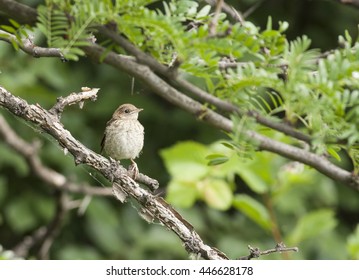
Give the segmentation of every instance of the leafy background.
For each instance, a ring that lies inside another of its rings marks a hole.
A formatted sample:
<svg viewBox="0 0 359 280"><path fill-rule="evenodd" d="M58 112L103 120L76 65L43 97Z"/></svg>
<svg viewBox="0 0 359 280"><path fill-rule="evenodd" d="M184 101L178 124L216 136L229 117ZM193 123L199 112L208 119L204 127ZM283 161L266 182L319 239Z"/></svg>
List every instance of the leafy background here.
<svg viewBox="0 0 359 280"><path fill-rule="evenodd" d="M7 89L32 103L38 103L49 109L58 97L78 90L83 86L101 88L98 100L93 103L86 103L84 109L80 110L75 106L67 108L62 119L65 125L73 135L91 149L98 151L105 124L119 104L130 102L145 109L139 117L146 130L144 152L137 161L140 171L159 180L163 192L169 202L190 222L205 241L223 251L232 259L248 254L248 245L264 249L273 248L277 242L283 240L287 246L298 246L300 251L295 253L272 255L261 258L278 259L359 259L359 197L358 193L332 181L314 170L267 152L256 153L255 157L250 158L251 152L239 158L231 146L233 138L203 123L197 122L189 115L161 99L136 80L105 65L95 64L84 58L65 63L53 58L36 59L15 50L8 44L0 42L0 82ZM113 199L93 197L84 215L73 210L68 216L52 248L50 258L55 259L187 259L188 256L176 236L158 225L149 225L139 217L132 203L120 204ZM49 222L55 210L53 191L31 173L24 160L0 141L0 243L5 250L9 250L34 230ZM259 5L246 19L264 30L268 29L268 15L272 20L273 30L280 28L279 21L290 23L285 35L290 40L307 35L312 41L311 48L318 48L323 52L338 47L338 35L343 35L346 28L354 39L357 35L357 21L359 10L329 1L248 1L226 1L242 12ZM64 156L63 152L50 137L40 137L36 127L32 127L1 109L1 113L21 136L29 141L39 138L42 142L41 157L44 163L79 182L87 181L95 185L109 185L100 175L85 167L75 167L71 156ZM182 66L190 73L198 74L202 70L191 68L190 60ZM158 51L157 58L165 64L171 58ZM352 162L343 155L340 164L349 168ZM268 136L285 141L282 136L269 131L264 131ZM31 0L22 2L35 7L43 2ZM161 46L147 46L154 56ZM162 3L153 3L151 9L164 9ZM203 52L204 59L211 59L210 54ZM186 44L177 47L185 52ZM133 42L142 40L133 35ZM125 18L124 22L131 24L131 20ZM305 38L297 44L306 44ZM206 4L199 1L200 9ZM151 24L149 16L145 25ZM0 14L0 21L7 24ZM174 37L184 34L170 34Z"/></svg>

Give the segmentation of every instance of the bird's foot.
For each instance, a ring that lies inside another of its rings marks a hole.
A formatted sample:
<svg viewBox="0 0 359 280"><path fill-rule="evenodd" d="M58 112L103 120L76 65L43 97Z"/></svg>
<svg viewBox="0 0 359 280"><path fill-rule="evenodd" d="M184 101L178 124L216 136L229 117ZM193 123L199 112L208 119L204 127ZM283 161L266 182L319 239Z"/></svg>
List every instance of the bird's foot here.
<svg viewBox="0 0 359 280"><path fill-rule="evenodd" d="M137 178L139 174L139 170L137 164L132 160L134 159L130 159L131 161L131 163L129 167L128 168L128 172L130 172L131 176L135 181L136 179Z"/></svg>

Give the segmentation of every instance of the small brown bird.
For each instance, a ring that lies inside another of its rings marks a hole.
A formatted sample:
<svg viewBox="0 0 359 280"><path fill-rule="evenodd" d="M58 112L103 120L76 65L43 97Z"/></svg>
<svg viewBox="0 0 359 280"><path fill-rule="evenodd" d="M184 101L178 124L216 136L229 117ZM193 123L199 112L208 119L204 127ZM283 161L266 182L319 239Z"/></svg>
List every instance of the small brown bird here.
<svg viewBox="0 0 359 280"><path fill-rule="evenodd" d="M114 159L119 161L122 159L130 159L132 164L129 168L130 172L134 172L134 178L136 178L138 174L138 169L137 165L133 160L138 157L143 147L144 141L144 128L138 120L139 112L143 110L143 109L138 108L131 104L124 104L119 106L113 114L111 120L107 121L105 132L101 144L101 152L104 150L107 155Z"/></svg>

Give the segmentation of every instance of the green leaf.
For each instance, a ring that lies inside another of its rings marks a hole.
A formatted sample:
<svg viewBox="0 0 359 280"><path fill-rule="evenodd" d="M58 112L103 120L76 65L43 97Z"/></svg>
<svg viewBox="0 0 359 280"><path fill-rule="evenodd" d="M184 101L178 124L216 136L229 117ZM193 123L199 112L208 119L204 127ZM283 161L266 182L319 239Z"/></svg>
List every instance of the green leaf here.
<svg viewBox="0 0 359 280"><path fill-rule="evenodd" d="M71 244L70 242L66 242L58 251L54 252L57 254L55 258L55 259L64 260L99 260L104 258L96 247L92 247L88 244L84 245L76 244Z"/></svg>
<svg viewBox="0 0 359 280"><path fill-rule="evenodd" d="M182 182L178 180L172 180L167 187L167 189L166 200L174 206L176 207L187 208L192 207L196 200L198 193L195 182Z"/></svg>
<svg viewBox="0 0 359 280"><path fill-rule="evenodd" d="M235 195L234 199L233 200L233 205L234 207L242 212L261 227L266 230L270 230L272 226L272 223L268 211L261 203L247 195L242 194L240 195Z"/></svg>
<svg viewBox="0 0 359 280"><path fill-rule="evenodd" d="M221 154L211 154L206 157L207 160L209 160L208 165L211 166L215 165L219 165L228 161L230 159L226 156Z"/></svg>
<svg viewBox="0 0 359 280"><path fill-rule="evenodd" d="M272 30L272 18L273 17L269 16L267 21L266 30L269 30L267 31Z"/></svg>
<svg viewBox="0 0 359 280"><path fill-rule="evenodd" d="M24 159L24 158L14 152L5 145L1 143L0 144L0 155L1 153L0 162L0 168L3 166L11 166L16 173L17 174L21 176L26 176L29 172L29 168L27 163Z"/></svg>
<svg viewBox="0 0 359 280"><path fill-rule="evenodd" d="M340 162L341 160L340 156L336 150L339 150L332 147L328 147L327 150L328 153L334 158L338 161Z"/></svg>
<svg viewBox="0 0 359 280"><path fill-rule="evenodd" d="M11 226L12 230L18 233L23 233L39 226L41 221L45 220L48 221L53 217L54 211L54 206L52 201L45 197L40 196L35 193L22 193L22 195L15 199L9 202L7 207L5 210L5 215L7 220Z"/></svg>
<svg viewBox="0 0 359 280"><path fill-rule="evenodd" d="M6 218L9 222L11 229L16 233L23 233L27 231L36 227L37 223L37 218L31 213L33 212L30 205L21 198L11 201L5 210L5 214Z"/></svg>
<svg viewBox="0 0 359 280"><path fill-rule="evenodd" d="M202 178L209 172L209 168L206 163L205 157L207 152L207 148L203 145L192 141L188 141L179 143L169 148L161 150L160 154L164 161L164 163L171 176L176 179L177 178L182 181L192 181L197 180Z"/></svg>
<svg viewBox="0 0 359 280"><path fill-rule="evenodd" d="M9 21L16 29L20 28L21 25L19 23L12 19L9 19Z"/></svg>
<svg viewBox="0 0 359 280"><path fill-rule="evenodd" d="M301 217L296 226L291 233L288 238L290 244L297 244L307 239L315 237L319 237L320 234L331 231L337 224L337 222L334 216L334 211L327 209L323 209L321 210L313 211Z"/></svg>
<svg viewBox="0 0 359 280"><path fill-rule="evenodd" d="M122 229L120 227L120 222L117 215L115 210L112 206L108 201L104 199L97 198L92 200L87 210L86 221L86 229L90 237L100 248L109 253L114 253L120 251L123 247L121 240L118 235L118 231Z"/></svg>
<svg viewBox="0 0 359 280"><path fill-rule="evenodd" d="M289 23L285 21L281 22L280 20L279 25L279 32L283 33L284 32L288 29L289 25Z"/></svg>
<svg viewBox="0 0 359 280"><path fill-rule="evenodd" d="M206 5L197 13L196 18L198 19L204 17L208 15L211 9L211 6L210 5Z"/></svg>
<svg viewBox="0 0 359 280"><path fill-rule="evenodd" d="M227 210L231 206L233 195L232 191L228 183L224 180L213 178L209 178L197 183L197 186L200 191L200 195L201 195L203 200L211 207L220 210Z"/></svg>
<svg viewBox="0 0 359 280"><path fill-rule="evenodd" d="M247 167L245 166L240 167L237 172L245 182L248 186L251 189L255 192L261 194L267 192L269 187L265 181L261 178L259 174L257 174L255 169L251 168L252 166Z"/></svg>
<svg viewBox="0 0 359 280"><path fill-rule="evenodd" d="M12 34L15 34L16 33L16 29L14 27L5 25L1 25L0 28Z"/></svg>

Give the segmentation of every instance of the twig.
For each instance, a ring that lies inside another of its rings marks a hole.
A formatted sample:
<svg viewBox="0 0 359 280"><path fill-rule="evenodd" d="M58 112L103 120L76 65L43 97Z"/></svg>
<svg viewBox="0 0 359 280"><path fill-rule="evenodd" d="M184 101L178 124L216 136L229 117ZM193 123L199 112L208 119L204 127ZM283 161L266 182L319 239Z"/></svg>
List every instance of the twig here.
<svg viewBox="0 0 359 280"><path fill-rule="evenodd" d="M263 255L266 255L274 253L279 253L286 252L290 251L297 252L299 251L297 247L289 247L287 248L284 243L278 243L275 247L274 249L264 250L266 251L260 251L260 249L258 248L253 248L252 246L248 245L248 248L250 253L248 256L240 257L239 260L249 260L254 258L258 258Z"/></svg>
<svg viewBox="0 0 359 280"><path fill-rule="evenodd" d="M249 16L262 4L263 4L264 0L260 0L262 1L257 1L256 3L243 13L243 18L247 18Z"/></svg>
<svg viewBox="0 0 359 280"><path fill-rule="evenodd" d="M85 164L97 170L107 178L113 180L113 191L118 192L117 187L122 192L136 199L143 208L139 213L142 217L145 210L146 215L152 217L160 222L169 229L177 234L184 244L187 251L206 259L227 259L225 254L205 244L190 224L183 219L176 211L161 198L150 193L146 190L140 187L138 183L128 176L126 171L123 167L119 166L114 169L110 161L102 156L90 150L72 136L70 132L65 129L57 116L44 109L39 105L30 105L24 100L13 95L2 87L0 87L0 104L6 108L15 115L35 124L56 139L60 145L73 155L76 164ZM153 179L147 177L147 181L142 183L153 184L158 183Z"/></svg>
<svg viewBox="0 0 359 280"><path fill-rule="evenodd" d="M38 252L38 257L43 260L45 259L49 259L49 252L52 245L59 231L63 224L63 221L68 210L67 203L68 198L67 194L63 191L59 191L57 195L57 199L56 200L57 204L56 211L54 217L50 223L46 228L46 233L41 241L41 246Z"/></svg>
<svg viewBox="0 0 359 280"><path fill-rule="evenodd" d="M223 1L222 10L227 14L235 21L239 22L242 24L244 23L244 19L240 12L234 9L234 8ZM205 0L208 4L214 7L217 5L217 1L215 0Z"/></svg>
<svg viewBox="0 0 359 280"><path fill-rule="evenodd" d="M209 24L209 35L211 36L215 36L218 23L219 16L221 12L224 1L225 0L216 0L215 11L212 19Z"/></svg>
<svg viewBox="0 0 359 280"><path fill-rule="evenodd" d="M66 60L65 59L59 48L45 48L34 45L31 38L26 38L20 41L16 38L16 36L10 33L0 30L0 40L10 43L15 42L19 47L22 50L26 53L31 55L34 57L58 57L62 59L62 60Z"/></svg>
<svg viewBox="0 0 359 280"><path fill-rule="evenodd" d="M28 255L30 250L40 242L40 240L43 240L45 235L46 235L46 227L42 226L32 233L31 235L25 236L26 237L12 249L14 253L17 257L26 258Z"/></svg>

